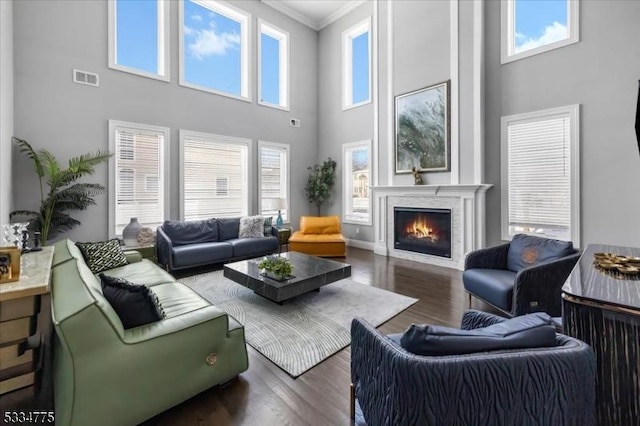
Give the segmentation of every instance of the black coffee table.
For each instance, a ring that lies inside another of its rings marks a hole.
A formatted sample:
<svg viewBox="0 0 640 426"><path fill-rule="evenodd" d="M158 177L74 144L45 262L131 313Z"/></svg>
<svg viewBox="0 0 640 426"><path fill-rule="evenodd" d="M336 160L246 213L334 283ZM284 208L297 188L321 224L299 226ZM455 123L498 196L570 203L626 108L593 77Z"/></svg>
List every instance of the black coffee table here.
<svg viewBox="0 0 640 426"><path fill-rule="evenodd" d="M351 276L351 265L348 264L295 252L287 252L279 255L289 259L293 265L293 278L283 281L277 281L261 275L258 265L262 258L251 259L232 263L224 265L224 277L225 277L252 290L256 293L275 302L281 302L314 290L319 290L320 287Z"/></svg>

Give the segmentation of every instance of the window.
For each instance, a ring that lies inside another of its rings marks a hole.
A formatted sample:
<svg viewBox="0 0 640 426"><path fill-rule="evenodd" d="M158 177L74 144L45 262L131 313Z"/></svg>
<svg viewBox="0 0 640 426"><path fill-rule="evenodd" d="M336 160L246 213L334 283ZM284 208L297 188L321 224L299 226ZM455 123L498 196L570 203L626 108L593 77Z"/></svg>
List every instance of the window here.
<svg viewBox="0 0 640 426"><path fill-rule="evenodd" d="M259 64L260 68L259 73L259 104L278 107L288 110L289 104L289 34L259 19Z"/></svg>
<svg viewBox="0 0 640 426"><path fill-rule="evenodd" d="M161 80L169 81L169 2L164 0L148 1L113 0L108 2L109 30L109 67L115 69Z"/></svg>
<svg viewBox="0 0 640 426"><path fill-rule="evenodd" d="M181 216L183 220L195 220L213 218L247 216L249 211L250 178L249 173L249 162L250 140L188 131L180 131L181 203Z"/></svg>
<svg viewBox="0 0 640 426"><path fill-rule="evenodd" d="M180 3L180 85L244 100L250 100L249 75L249 35L250 15L224 2L209 0L186 0Z"/></svg>
<svg viewBox="0 0 640 426"><path fill-rule="evenodd" d="M284 223L289 221L290 216L289 209L289 154L290 150L289 145L259 141L259 186L260 214L264 216L271 216L275 219L280 209Z"/></svg>
<svg viewBox="0 0 640 426"><path fill-rule="evenodd" d="M570 240L579 247L579 105L575 105L524 114L502 117L502 238L509 241L517 232L564 240Z"/></svg>
<svg viewBox="0 0 640 426"><path fill-rule="evenodd" d="M343 109L347 109L366 104L371 102L371 39L370 35L371 21L369 17L366 20L346 31L342 35L343 65Z"/></svg>
<svg viewBox="0 0 640 426"><path fill-rule="evenodd" d="M578 20L578 0L508 0L502 3L502 64L548 51L575 43L579 41Z"/></svg>
<svg viewBox="0 0 640 426"><path fill-rule="evenodd" d="M115 154L109 161L110 182L109 187L109 236L120 236L123 228L127 225L132 217L136 217L142 225L154 229L161 224L168 216L168 166L169 129L167 128L109 120L109 131L110 151Z"/></svg>
<svg viewBox="0 0 640 426"><path fill-rule="evenodd" d="M351 143L343 145L344 170L344 185L343 192L344 196L343 205L343 215L345 223L354 223L371 225L371 203L369 185L370 185L371 169L371 141L365 141L363 142Z"/></svg>

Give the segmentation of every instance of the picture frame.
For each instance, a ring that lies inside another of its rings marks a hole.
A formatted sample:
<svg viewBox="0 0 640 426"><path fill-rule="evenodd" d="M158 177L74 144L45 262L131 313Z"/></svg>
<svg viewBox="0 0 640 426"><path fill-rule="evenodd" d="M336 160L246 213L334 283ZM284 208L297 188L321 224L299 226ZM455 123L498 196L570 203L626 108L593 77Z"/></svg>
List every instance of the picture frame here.
<svg viewBox="0 0 640 426"><path fill-rule="evenodd" d="M415 91L396 96L395 101L395 174L410 174L415 166L417 172L446 172L451 170L450 154L451 150L450 133L450 79Z"/></svg>
<svg viewBox="0 0 640 426"><path fill-rule="evenodd" d="M0 284L18 281L20 278L20 261L21 251L15 246L9 246L5 247L0 247Z"/></svg>

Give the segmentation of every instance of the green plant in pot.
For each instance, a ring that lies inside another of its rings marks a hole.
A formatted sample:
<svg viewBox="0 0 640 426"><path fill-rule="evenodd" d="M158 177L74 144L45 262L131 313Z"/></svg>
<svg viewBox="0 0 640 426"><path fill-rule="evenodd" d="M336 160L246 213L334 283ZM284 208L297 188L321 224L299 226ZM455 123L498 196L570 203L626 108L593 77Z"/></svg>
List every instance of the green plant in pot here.
<svg viewBox="0 0 640 426"><path fill-rule="evenodd" d="M265 271L265 275L266 275L270 278L281 281L286 279L291 276L293 270L293 266L289 259L276 255L272 255L266 257L259 262L258 267L259 268Z"/></svg>
<svg viewBox="0 0 640 426"><path fill-rule="evenodd" d="M21 152L33 162L36 174L39 180L40 192L40 207L38 211L26 210L16 210L10 213L11 218L24 218L29 220L29 229L33 232L40 232L42 243L46 244L48 240L79 225L79 221L66 212L74 210L85 210L89 207L96 204L94 197L104 192L105 188L101 184L78 182L83 177L94 174L95 166L108 160L110 153L100 151L75 157L69 159L67 167L63 168L53 154L44 149L35 151L27 141L13 137L12 141L18 145Z"/></svg>
<svg viewBox="0 0 640 426"><path fill-rule="evenodd" d="M309 175L305 190L308 201L316 205L319 217L321 213L321 207L324 202L330 198L335 181L336 162L330 157L321 164L316 164L312 167L308 167Z"/></svg>

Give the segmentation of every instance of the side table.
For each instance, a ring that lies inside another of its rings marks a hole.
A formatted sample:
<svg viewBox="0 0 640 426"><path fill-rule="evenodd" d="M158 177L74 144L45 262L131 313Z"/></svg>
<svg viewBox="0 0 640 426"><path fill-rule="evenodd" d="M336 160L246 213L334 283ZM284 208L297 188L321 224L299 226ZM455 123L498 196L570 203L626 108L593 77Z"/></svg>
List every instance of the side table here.
<svg viewBox="0 0 640 426"><path fill-rule="evenodd" d="M42 251L26 253L21 256L21 272L19 281L0 284L0 395L5 393L34 384L36 380L35 375L42 363L48 325L44 315L38 320L42 303L47 300L50 289L51 266L53 261L54 247L43 247Z"/></svg>
<svg viewBox="0 0 640 426"><path fill-rule="evenodd" d="M282 228L277 230L278 234L279 249L279 253L283 252L282 251L282 247L287 244L287 252L288 250L289 239L291 235L291 228Z"/></svg>
<svg viewBox="0 0 640 426"><path fill-rule="evenodd" d="M155 245L154 244L147 246L122 246L123 251L137 251L141 254L143 258L148 259L154 262L157 262L157 258Z"/></svg>

